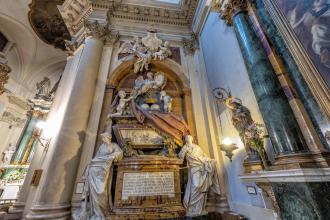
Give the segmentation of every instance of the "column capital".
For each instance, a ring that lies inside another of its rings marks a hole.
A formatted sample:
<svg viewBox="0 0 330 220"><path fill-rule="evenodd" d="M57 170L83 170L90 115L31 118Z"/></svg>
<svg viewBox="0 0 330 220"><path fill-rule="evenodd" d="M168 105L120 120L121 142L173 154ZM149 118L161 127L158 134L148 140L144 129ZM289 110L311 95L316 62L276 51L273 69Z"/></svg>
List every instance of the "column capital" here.
<svg viewBox="0 0 330 220"><path fill-rule="evenodd" d="M199 41L197 33L191 32L191 34L190 38L183 38L182 41L184 53L186 55L192 55L196 52L195 51L199 49Z"/></svg>
<svg viewBox="0 0 330 220"><path fill-rule="evenodd" d="M241 11L246 11L247 9L248 4L248 0L230 0L226 1L222 0L214 0L215 2L212 7L221 13L220 18L225 21L228 26L232 26L233 22L232 21L234 15Z"/></svg>

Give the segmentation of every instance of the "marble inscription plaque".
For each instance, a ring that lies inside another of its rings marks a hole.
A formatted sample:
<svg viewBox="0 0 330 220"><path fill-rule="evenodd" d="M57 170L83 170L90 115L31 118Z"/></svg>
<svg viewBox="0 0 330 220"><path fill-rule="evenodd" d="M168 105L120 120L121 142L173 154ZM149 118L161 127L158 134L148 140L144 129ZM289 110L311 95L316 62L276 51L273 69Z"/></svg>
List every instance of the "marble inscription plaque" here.
<svg viewBox="0 0 330 220"><path fill-rule="evenodd" d="M130 196L134 197L145 196L153 196L166 195L170 197L175 197L174 182L174 172L140 172L138 173L124 173L123 180L122 196L122 200L127 200Z"/></svg>

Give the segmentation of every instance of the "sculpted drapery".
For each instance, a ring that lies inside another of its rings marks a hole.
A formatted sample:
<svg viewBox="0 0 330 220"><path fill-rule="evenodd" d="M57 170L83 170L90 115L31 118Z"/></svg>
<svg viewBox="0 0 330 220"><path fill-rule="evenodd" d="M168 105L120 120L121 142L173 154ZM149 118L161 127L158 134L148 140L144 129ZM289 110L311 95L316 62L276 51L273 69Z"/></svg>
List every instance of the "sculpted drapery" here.
<svg viewBox="0 0 330 220"><path fill-rule="evenodd" d="M199 146L195 144L193 144L193 140L192 136L188 135L185 138L185 144L181 150L179 154L179 158L182 159L186 158L188 166L188 182L186 188L184 199L184 205L186 209L187 216L194 216L203 215L207 213L205 208L207 197L208 192L212 191L214 193L220 195L220 188L218 176L216 168L216 161L207 157Z"/></svg>
<svg viewBox="0 0 330 220"><path fill-rule="evenodd" d="M123 153L119 146L115 143L111 143L111 135L107 133L102 134L103 138L103 142L100 147L95 156L87 167L84 175L85 177L85 183L84 190L82 195L82 199L81 208L76 211L73 215L73 219L78 220L105 220L110 211L112 207L111 193L110 189L112 176L112 166L113 162L122 159Z"/></svg>

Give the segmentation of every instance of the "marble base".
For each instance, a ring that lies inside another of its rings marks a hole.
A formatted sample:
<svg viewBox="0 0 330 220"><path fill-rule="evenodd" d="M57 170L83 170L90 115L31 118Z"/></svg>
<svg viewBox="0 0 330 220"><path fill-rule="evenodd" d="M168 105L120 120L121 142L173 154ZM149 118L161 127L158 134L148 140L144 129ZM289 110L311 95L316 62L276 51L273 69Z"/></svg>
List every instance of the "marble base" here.
<svg viewBox="0 0 330 220"><path fill-rule="evenodd" d="M330 168L324 168L312 169L296 169L272 171L260 171L240 176L240 179L245 182L254 182L271 198L275 210L280 215L282 220L298 219L323 220L327 220L330 215L329 203L330 199Z"/></svg>
<svg viewBox="0 0 330 220"><path fill-rule="evenodd" d="M250 173L256 171L263 170L263 166L261 161L253 161L245 160L243 164L245 174L246 173Z"/></svg>
<svg viewBox="0 0 330 220"><path fill-rule="evenodd" d="M317 153L307 152L305 153L298 153L285 155L281 155L276 157L276 161L271 167L272 170L285 170L289 169L306 168L325 168L330 166L330 153L328 152L321 152Z"/></svg>
<svg viewBox="0 0 330 220"><path fill-rule="evenodd" d="M181 200L180 178L179 169L180 165L182 165L182 161L176 158L170 158L161 156L149 155L127 158L119 162L115 163L115 167L117 167L117 172L115 194L114 205L110 219L173 219L185 216L185 210L182 205ZM173 195L127 196L124 192L125 187L124 186L127 182L125 184L125 174L129 173L130 174L160 173L163 172L173 172L174 178L171 180L174 181L174 191Z"/></svg>

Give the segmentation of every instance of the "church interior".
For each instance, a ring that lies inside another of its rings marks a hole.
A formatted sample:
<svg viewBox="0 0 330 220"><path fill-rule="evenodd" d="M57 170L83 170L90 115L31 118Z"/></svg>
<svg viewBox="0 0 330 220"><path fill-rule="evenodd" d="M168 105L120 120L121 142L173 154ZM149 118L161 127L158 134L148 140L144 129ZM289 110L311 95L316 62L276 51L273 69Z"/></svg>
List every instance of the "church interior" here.
<svg viewBox="0 0 330 220"><path fill-rule="evenodd" d="M0 0L0 219L117 220L163 219L189 220L329 220L330 214L330 0L11 0Z"/></svg>

